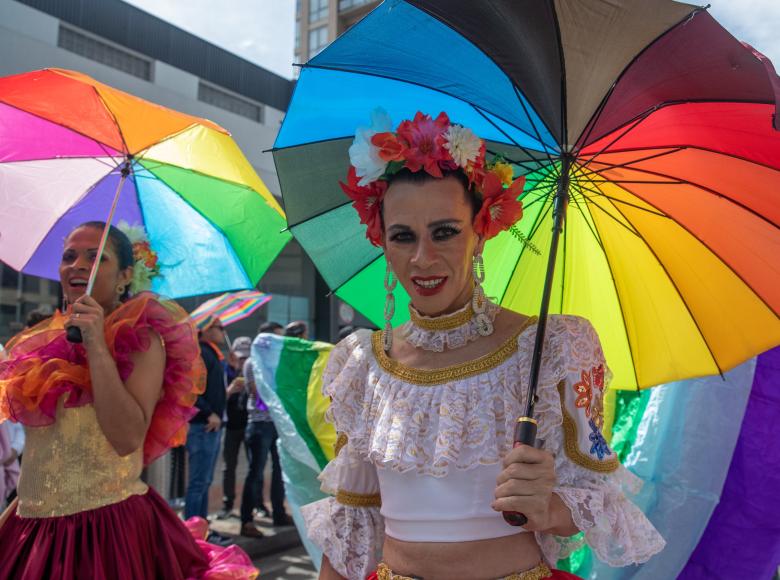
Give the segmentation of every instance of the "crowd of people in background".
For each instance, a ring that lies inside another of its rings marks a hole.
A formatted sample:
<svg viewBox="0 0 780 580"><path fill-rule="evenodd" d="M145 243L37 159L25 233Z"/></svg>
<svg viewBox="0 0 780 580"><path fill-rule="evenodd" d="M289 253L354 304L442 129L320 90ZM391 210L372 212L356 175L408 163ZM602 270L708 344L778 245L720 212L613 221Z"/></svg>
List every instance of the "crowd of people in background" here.
<svg viewBox="0 0 780 580"><path fill-rule="evenodd" d="M245 537L262 538L263 534L254 521L257 516L270 518L275 526L292 525L292 520L285 510L282 472L276 444L277 434L268 407L259 395L250 353L252 337L241 336L234 339L225 358L220 347L226 343L225 329L218 318L208 317L201 321L198 326L201 355L207 370L207 382L205 392L197 399L198 414L192 417L186 446L188 470L188 477L183 517L200 516L206 518L208 514L209 491L212 484L220 449L223 457L222 483L223 505L216 518L225 520L235 516L236 498L236 474L242 446L248 461L248 469L243 484L239 506L240 534ZM262 323L258 333L269 333L306 339L309 335L305 322L295 321L286 326L273 322ZM269 456L271 460L270 511L263 498L264 474ZM209 542L224 543L230 540L216 532L211 532Z"/></svg>

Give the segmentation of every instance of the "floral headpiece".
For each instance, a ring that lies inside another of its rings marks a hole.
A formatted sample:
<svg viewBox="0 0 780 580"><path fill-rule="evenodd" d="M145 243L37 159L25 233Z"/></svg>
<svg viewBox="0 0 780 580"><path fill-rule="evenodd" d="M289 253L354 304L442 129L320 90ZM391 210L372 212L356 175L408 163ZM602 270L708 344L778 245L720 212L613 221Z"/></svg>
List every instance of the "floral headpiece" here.
<svg viewBox="0 0 780 580"><path fill-rule="evenodd" d="M158 262L158 255L152 248L146 232L143 226L138 225L132 226L127 222L123 220L116 225L128 238L132 245L133 250L134 268L133 277L130 284L130 292L134 294L151 289L152 279L160 274L160 270Z"/></svg>
<svg viewBox="0 0 780 580"><path fill-rule="evenodd" d="M482 205L473 223L477 233L488 240L502 231L508 229L522 217L522 204L517 199L524 189L525 177L514 179L512 167L498 156L487 162L485 143L468 128L451 123L446 113L441 112L435 120L429 115L417 112L413 120L402 120L394 134L390 117L384 110L376 109L372 114L372 126L358 128L355 139L349 150L351 164L347 177L347 183L340 182L341 189L351 198L363 224L367 225L367 237L371 243L378 246L381 240L381 201L387 190L389 178L403 169L415 172L423 170L437 178L444 178L444 171L462 170L473 188L482 198Z"/></svg>

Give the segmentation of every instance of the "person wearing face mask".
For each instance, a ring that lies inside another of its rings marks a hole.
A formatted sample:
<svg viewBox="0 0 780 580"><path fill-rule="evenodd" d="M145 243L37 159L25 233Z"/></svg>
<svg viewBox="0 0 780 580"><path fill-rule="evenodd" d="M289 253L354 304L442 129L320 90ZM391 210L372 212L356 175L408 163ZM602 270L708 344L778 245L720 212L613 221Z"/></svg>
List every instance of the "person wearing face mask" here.
<svg viewBox="0 0 780 580"><path fill-rule="evenodd" d="M18 497L0 519L0 578L75 580L79 579L196 578L210 577L215 571L231 569L237 578L255 578L258 572L239 548L225 549L202 542L205 522L195 519L184 524L157 493L141 480L142 468L174 446L183 444L196 398L203 390L204 372L194 327L187 314L173 302L162 300L142 287L156 274L156 257L147 242L134 244L118 227L109 226L107 243L100 260L91 294L85 293L105 224L91 221L72 230L65 240L59 271L66 306L63 310L13 338L8 346L8 360L0 364L0 420L11 419L26 426L25 465L18 484ZM78 327L83 343L71 343L66 338L66 328Z"/></svg>
<svg viewBox="0 0 780 580"><path fill-rule="evenodd" d="M362 129L349 151L352 164L342 189L352 200L371 242L383 249L385 261L386 325L383 331L357 330L333 348L323 379L323 392L332 399L328 414L338 433L336 456L321 473L322 490L335 496L302 507L309 537L324 552L320 578L439 579L443 578L537 580L575 577L552 567L580 544L580 531L597 557L617 567L642 562L661 550L665 542L639 509L623 494L623 485L635 482L601 436L602 397L610 375L596 332L586 319L555 314L548 319L535 419L541 447L513 446L514 425L525 409L537 318L506 310L486 297L482 284L486 276L482 255L486 240L511 227L522 215L523 177L514 179L512 167L498 158L487 158L485 143L466 127L452 123L444 112L436 118L418 112L414 119L402 121L395 132ZM390 324L394 309L393 289L399 282L410 298L410 321L395 329ZM527 521L520 528L504 521L504 512L522 513ZM385 113L384 118L377 126L392 127Z"/></svg>

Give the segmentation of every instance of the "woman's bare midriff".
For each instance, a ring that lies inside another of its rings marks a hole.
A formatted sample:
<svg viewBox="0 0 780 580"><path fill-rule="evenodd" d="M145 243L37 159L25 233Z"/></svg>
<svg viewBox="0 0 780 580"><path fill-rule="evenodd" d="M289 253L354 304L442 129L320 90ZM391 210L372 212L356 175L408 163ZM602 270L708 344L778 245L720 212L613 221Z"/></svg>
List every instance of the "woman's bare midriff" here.
<svg viewBox="0 0 780 580"><path fill-rule="evenodd" d="M397 574L419 577L425 580L493 580L518 572L534 568L541 560L541 553L532 533L521 533L500 538L467 542L442 543L438 542L406 542L386 537L383 549L383 562Z"/></svg>

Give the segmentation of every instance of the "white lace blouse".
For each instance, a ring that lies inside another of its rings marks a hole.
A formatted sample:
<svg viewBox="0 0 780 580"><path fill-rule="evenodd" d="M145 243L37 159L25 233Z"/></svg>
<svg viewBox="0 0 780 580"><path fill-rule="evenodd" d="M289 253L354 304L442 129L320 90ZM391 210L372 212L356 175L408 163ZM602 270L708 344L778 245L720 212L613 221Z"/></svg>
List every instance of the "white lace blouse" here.
<svg viewBox="0 0 780 580"><path fill-rule="evenodd" d="M425 478L463 480L463 472L474 470L475 478L487 466L496 467L511 448L515 419L524 411L536 325L531 321L495 352L471 362L435 370L412 369L389 358L382 349L379 332L358 331L335 346L323 378L324 393L333 400L327 416L339 432L338 455L321 473L322 490L334 496L303 507L310 539L322 549L337 572L350 579L364 579L379 563L386 526L382 514L409 513L408 506L394 505L410 495L380 489L380 481L398 481L401 474ZM588 320L573 316L558 315L549 317L536 408L538 436L545 441L544 448L555 455L556 492L571 510L573 521L584 534L584 539L602 561L614 566L642 563L664 548L664 540L640 510L625 497L624 490L635 494L641 482L621 465L601 434L603 390L611 379L597 335ZM578 541L546 534L535 534L546 561L551 566L581 545ZM496 483L483 478L489 489L470 492L490 499ZM474 498L464 496L451 507L474 505ZM444 534L426 541L463 541L462 533L456 540ZM457 526L469 525L466 513ZM388 469L394 477L377 477ZM467 495L469 486L457 485ZM471 539L482 539L478 529ZM441 517L453 518L451 509Z"/></svg>

